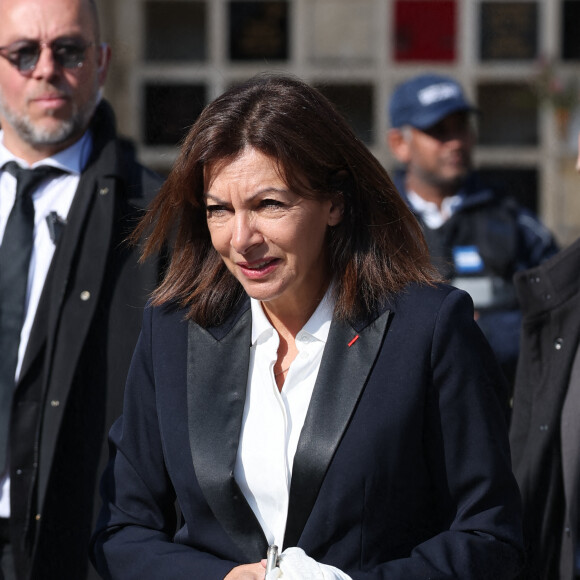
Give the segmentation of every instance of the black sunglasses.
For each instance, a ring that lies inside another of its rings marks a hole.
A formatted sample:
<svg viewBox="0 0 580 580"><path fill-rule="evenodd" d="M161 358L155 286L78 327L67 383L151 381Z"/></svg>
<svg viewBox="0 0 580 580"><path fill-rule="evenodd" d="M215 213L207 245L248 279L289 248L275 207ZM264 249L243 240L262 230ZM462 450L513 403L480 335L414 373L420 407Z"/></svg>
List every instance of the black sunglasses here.
<svg viewBox="0 0 580 580"><path fill-rule="evenodd" d="M58 39L49 43L36 41L18 41L6 46L0 48L0 56L4 57L6 60L20 72L24 74L31 73L35 68L39 60L42 50L45 46L49 47L52 53L52 57L57 64L67 69L77 69L82 67L86 57L86 52L89 47L96 43L87 43L81 40L65 39Z"/></svg>

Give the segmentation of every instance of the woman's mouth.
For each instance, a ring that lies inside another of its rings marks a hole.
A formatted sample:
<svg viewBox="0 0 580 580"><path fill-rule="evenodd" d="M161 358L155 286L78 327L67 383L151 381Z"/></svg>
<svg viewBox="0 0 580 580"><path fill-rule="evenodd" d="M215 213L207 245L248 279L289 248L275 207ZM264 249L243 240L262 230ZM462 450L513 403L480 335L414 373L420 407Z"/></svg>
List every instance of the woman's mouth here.
<svg viewBox="0 0 580 580"><path fill-rule="evenodd" d="M276 268L280 261L278 258L274 258L251 262L241 262L237 264L238 267L247 278L256 279L263 277L271 273Z"/></svg>

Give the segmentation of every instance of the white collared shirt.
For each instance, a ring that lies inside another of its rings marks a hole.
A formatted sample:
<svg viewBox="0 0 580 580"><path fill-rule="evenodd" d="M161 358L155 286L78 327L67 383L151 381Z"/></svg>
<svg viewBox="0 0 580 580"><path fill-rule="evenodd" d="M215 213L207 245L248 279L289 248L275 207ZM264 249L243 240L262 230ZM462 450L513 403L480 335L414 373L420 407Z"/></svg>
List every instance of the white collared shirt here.
<svg viewBox="0 0 580 580"><path fill-rule="evenodd" d="M407 197L414 211L421 216L427 227L431 229L436 229L442 226L453 214L461 202L461 196L459 195L445 197L442 201L440 208L435 202L429 202L413 191L408 191Z"/></svg>
<svg viewBox="0 0 580 580"><path fill-rule="evenodd" d="M327 291L326 295L306 324L296 336L297 356L288 370L282 391L278 390L274 375L274 365L277 359L279 337L263 311L260 302L251 299L252 321L252 339L247 390L242 429L234 475L244 495L260 523L269 543L282 546L286 524L292 468L299 438L307 413L329 331L334 307L331 292Z"/></svg>
<svg viewBox="0 0 580 580"><path fill-rule="evenodd" d="M25 311L25 318L21 332L15 382L18 381L23 360L39 301L54 252L55 245L51 238L46 218L54 211L62 221L66 222L79 181L81 173L89 159L92 149L92 137L87 131L80 140L68 148L31 166L32 168L42 165L55 166L68 172L41 183L32 196L35 210L34 243L30 262ZM30 167L25 161L14 156L3 144L4 133L0 130L0 242L3 237L6 224L14 202L16 190L16 178L6 171L1 171L2 167L9 161L16 161L24 168ZM0 481L0 517L10 517L9 486L9 479L6 474Z"/></svg>

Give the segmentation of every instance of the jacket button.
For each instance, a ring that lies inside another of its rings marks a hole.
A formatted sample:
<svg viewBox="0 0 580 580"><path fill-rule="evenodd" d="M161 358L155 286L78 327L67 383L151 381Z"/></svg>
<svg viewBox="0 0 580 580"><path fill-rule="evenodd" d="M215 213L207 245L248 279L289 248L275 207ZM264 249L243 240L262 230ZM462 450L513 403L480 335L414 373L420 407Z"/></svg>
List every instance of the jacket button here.
<svg viewBox="0 0 580 580"><path fill-rule="evenodd" d="M554 348L557 350L561 350L563 346L563 342L564 342L562 338L557 338L554 342Z"/></svg>
<svg viewBox="0 0 580 580"><path fill-rule="evenodd" d="M529 277L531 283L538 283L542 280L541 279L539 276L535 275L530 275L530 279Z"/></svg>
<svg viewBox="0 0 580 580"><path fill-rule="evenodd" d="M20 476L20 474L21 476L23 472L22 469L17 469L16 471L16 475Z"/></svg>
<svg viewBox="0 0 580 580"><path fill-rule="evenodd" d="M38 521L40 521L41 517L41 514L36 514L35 516L35 520Z"/></svg>
<svg viewBox="0 0 580 580"><path fill-rule="evenodd" d="M80 299L83 301L87 301L90 299L91 295L91 293L90 292L85 290L86 291L82 291L80 295Z"/></svg>
<svg viewBox="0 0 580 580"><path fill-rule="evenodd" d="M56 400L52 400L50 403L52 407L59 407L60 403L60 401Z"/></svg>
<svg viewBox="0 0 580 580"><path fill-rule="evenodd" d="M105 196L103 195L107 195L109 193L109 189L108 187L104 187L100 189L99 194Z"/></svg>
<svg viewBox="0 0 580 580"><path fill-rule="evenodd" d="M540 431L544 431L544 432L548 431L548 426L547 424L543 424L541 425L540 425L539 429Z"/></svg>

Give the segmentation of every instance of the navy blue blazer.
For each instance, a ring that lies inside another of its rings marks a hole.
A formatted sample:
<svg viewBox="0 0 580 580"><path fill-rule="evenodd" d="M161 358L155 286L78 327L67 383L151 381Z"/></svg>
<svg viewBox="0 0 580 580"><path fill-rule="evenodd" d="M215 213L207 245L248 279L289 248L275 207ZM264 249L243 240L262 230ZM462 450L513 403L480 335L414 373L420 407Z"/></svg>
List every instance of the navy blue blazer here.
<svg viewBox="0 0 580 580"><path fill-rule="evenodd" d="M354 325L333 320L293 467L287 525L283 547L298 546L314 559L340 568L356 580L400 580L453 578L506 580L516 575L522 560L520 497L511 470L505 418L495 390L502 379L493 355L473 319L473 306L467 294L444 285L432 287L411 287L396 296L380 314ZM147 309L126 388L124 413L110 432L111 461L102 481L103 509L93 540L93 562L104 578L223 580L232 567L266 557L267 542L259 524L233 477L245 399L251 340L251 312L248 299L223 325L209 330L184 321L184 312L167 307Z"/></svg>

